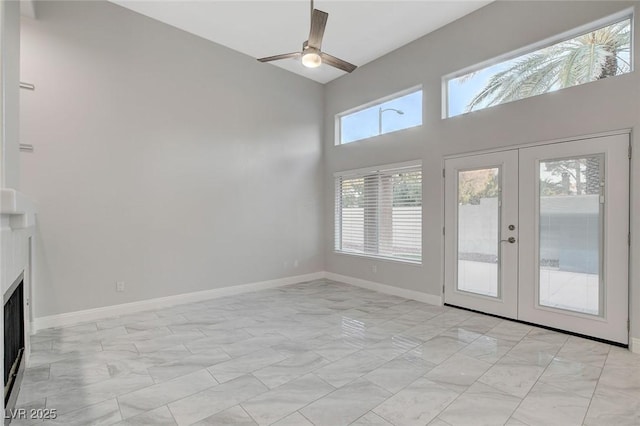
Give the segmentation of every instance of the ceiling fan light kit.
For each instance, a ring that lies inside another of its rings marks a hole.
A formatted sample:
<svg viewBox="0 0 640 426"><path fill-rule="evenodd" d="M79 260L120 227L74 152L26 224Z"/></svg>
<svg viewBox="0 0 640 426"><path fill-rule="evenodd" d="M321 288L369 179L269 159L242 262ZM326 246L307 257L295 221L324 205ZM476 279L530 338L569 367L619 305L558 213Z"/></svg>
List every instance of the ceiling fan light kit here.
<svg viewBox="0 0 640 426"><path fill-rule="evenodd" d="M311 25L308 40L304 42L302 51L272 56L258 59L261 62L269 62L277 60L292 58L301 58L302 65L308 68L316 68L324 63L350 73L358 67L321 51L322 40L327 22L328 14L313 7L313 0L311 0Z"/></svg>
<svg viewBox="0 0 640 426"><path fill-rule="evenodd" d="M310 68L315 68L319 67L322 63L322 59L320 55L318 53L314 52L305 52L302 56L302 63L305 67Z"/></svg>
<svg viewBox="0 0 640 426"><path fill-rule="evenodd" d="M322 63L321 53L318 49L308 46L308 42L303 43L302 58L301 62L304 66L308 68L315 68L319 67Z"/></svg>

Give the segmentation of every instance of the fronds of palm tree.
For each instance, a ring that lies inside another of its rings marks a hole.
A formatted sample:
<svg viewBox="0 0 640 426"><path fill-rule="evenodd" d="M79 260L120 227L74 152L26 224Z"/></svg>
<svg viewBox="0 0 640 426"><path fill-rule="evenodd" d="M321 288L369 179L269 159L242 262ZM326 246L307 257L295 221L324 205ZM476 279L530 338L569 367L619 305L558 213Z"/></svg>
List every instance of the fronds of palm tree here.
<svg viewBox="0 0 640 426"><path fill-rule="evenodd" d="M515 60L505 69L494 74L485 86L468 104L466 112L486 107L541 94L628 72L631 65L621 57L621 53L628 53L630 49L630 20L620 22L537 51Z"/></svg>

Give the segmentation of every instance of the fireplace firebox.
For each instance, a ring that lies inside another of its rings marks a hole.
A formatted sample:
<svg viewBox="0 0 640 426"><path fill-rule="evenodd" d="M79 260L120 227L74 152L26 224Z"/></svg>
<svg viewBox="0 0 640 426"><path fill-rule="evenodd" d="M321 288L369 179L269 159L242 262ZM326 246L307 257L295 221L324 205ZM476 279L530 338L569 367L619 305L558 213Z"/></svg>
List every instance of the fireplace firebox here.
<svg viewBox="0 0 640 426"><path fill-rule="evenodd" d="M12 409L14 405L19 389L23 371L24 371L23 358L25 347L24 301L24 274L21 274L5 294L4 301L4 398L5 409Z"/></svg>

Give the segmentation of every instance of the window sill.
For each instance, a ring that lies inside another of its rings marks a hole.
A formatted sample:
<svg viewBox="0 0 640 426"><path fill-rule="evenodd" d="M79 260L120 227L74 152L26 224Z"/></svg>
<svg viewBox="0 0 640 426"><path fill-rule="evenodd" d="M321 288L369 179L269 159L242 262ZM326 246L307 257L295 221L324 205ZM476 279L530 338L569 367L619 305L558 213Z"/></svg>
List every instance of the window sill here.
<svg viewBox="0 0 640 426"><path fill-rule="evenodd" d="M413 261L405 259L401 259L388 257L364 254L353 252L334 250L333 253L339 255L349 256L354 257L366 259L380 261L395 263L412 266L422 266L422 261Z"/></svg>

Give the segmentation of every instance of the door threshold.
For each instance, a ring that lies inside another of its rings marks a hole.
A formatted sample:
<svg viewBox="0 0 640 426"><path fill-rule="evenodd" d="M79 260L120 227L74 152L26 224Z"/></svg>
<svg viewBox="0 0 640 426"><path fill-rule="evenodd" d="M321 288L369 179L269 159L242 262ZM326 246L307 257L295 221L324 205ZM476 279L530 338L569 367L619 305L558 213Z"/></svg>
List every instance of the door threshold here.
<svg viewBox="0 0 640 426"><path fill-rule="evenodd" d="M536 327L556 332L602 343L614 346L628 349L630 345L586 335L552 327L529 322L510 318L494 314L450 304L444 302L444 306L455 308L484 315L522 324Z"/></svg>

